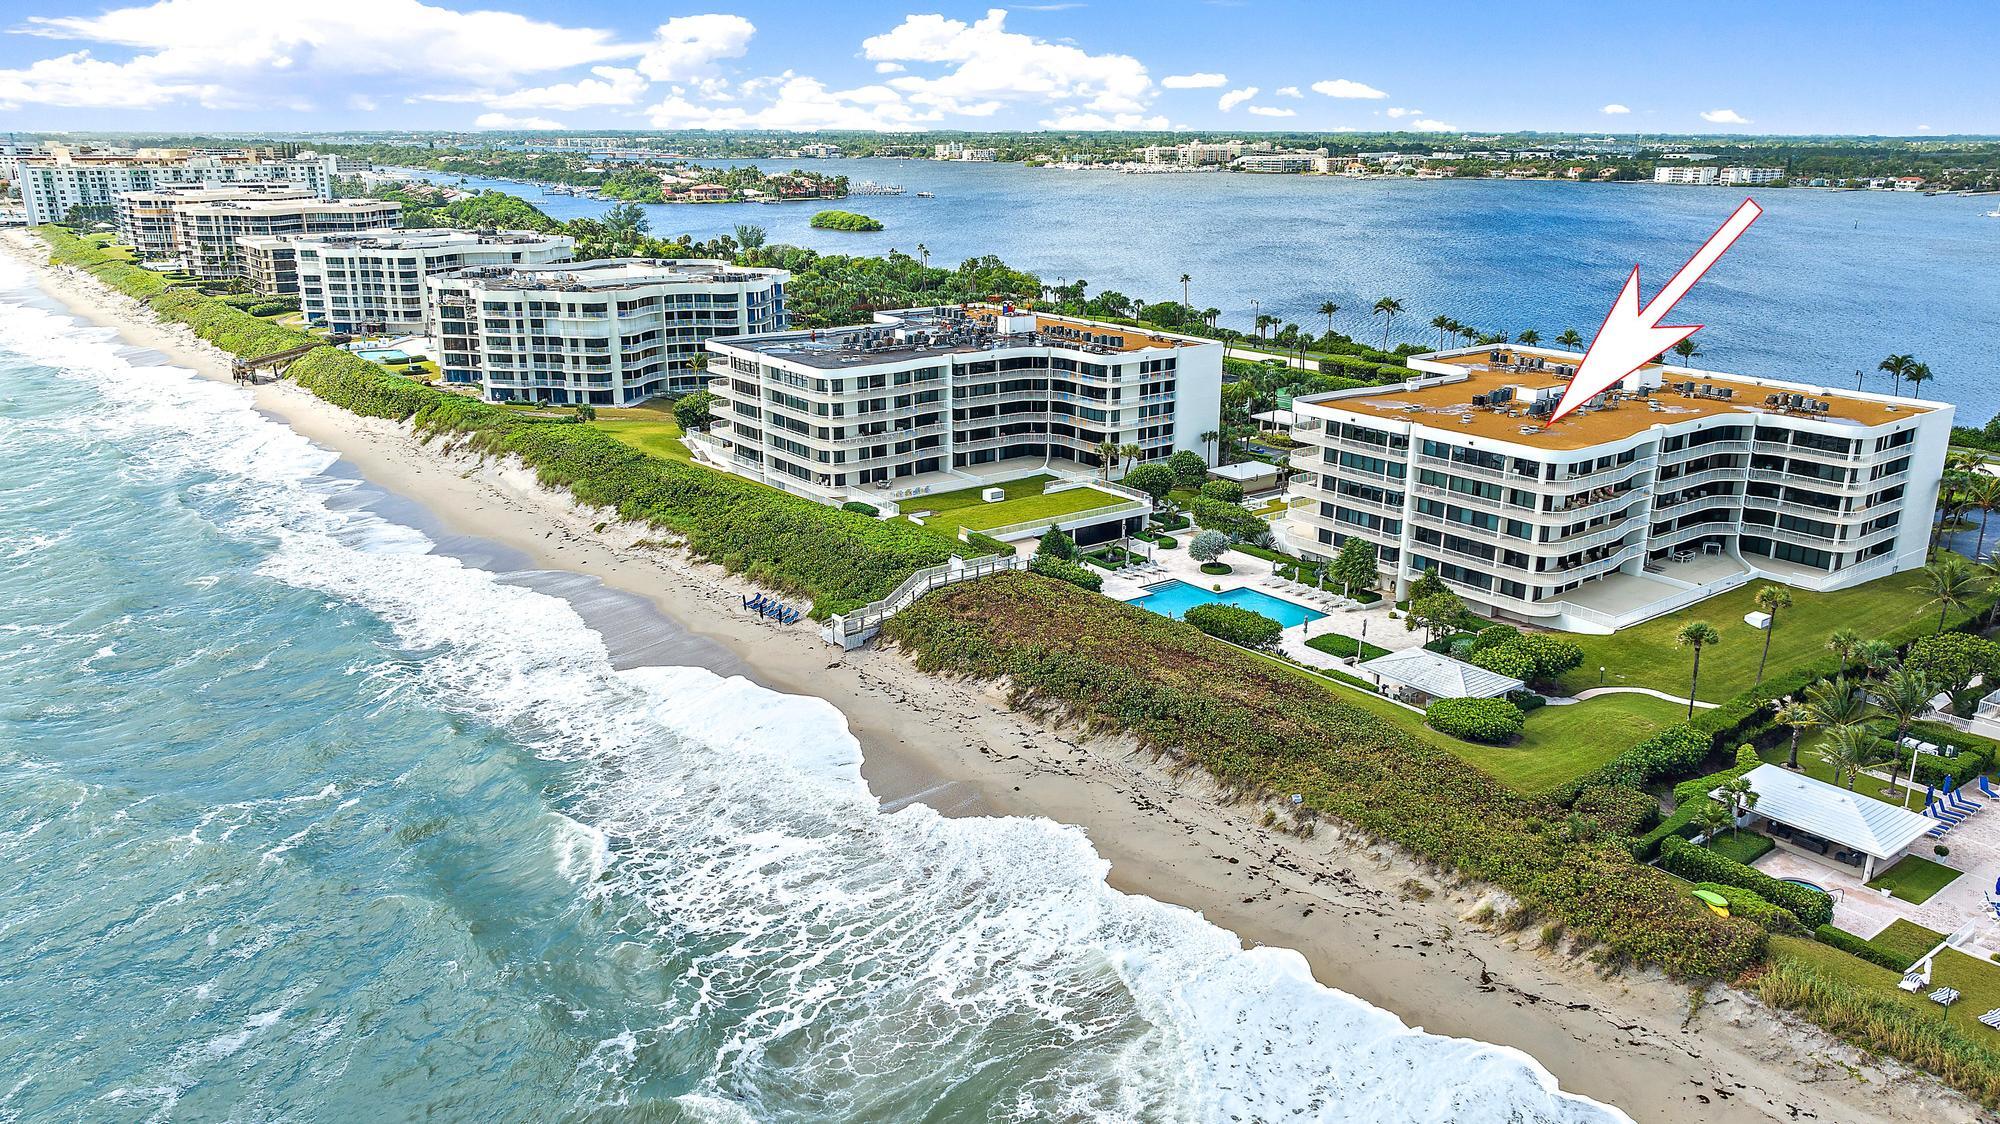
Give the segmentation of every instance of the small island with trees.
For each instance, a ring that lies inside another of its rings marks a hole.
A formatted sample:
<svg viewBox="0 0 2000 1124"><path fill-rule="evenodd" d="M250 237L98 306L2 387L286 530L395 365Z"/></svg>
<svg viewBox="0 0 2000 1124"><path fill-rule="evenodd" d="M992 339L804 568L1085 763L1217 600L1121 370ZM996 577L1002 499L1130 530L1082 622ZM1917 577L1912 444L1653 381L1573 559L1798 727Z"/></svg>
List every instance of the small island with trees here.
<svg viewBox="0 0 2000 1124"><path fill-rule="evenodd" d="M880 221L869 216L844 210L824 210L815 214L810 221L810 226L817 229L863 232L879 231L885 228Z"/></svg>

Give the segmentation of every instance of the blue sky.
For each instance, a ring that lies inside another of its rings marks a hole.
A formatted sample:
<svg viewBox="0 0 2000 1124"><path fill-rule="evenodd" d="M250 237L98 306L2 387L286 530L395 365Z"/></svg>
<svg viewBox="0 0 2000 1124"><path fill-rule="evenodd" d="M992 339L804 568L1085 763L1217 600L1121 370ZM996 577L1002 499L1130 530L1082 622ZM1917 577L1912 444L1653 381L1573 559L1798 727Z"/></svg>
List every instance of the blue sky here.
<svg viewBox="0 0 2000 1124"><path fill-rule="evenodd" d="M1300 0L1212 0L908 6L832 0L667 6L630 0L585 0L559 5L463 0L123 0L125 7L56 0L4 0L0 23L0 129L620 128L953 129L1126 128L1472 131L1528 129L1600 132L2000 134L2000 24L1990 3L1841 0L1671 4L1520 2L1367 4Z"/></svg>

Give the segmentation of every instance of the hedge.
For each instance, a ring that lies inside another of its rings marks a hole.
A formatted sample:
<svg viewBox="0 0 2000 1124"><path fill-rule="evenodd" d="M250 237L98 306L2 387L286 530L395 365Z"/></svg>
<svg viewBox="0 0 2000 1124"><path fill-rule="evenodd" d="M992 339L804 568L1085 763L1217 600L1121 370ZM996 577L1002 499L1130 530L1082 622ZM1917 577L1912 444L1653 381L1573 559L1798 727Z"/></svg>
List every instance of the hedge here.
<svg viewBox="0 0 2000 1124"><path fill-rule="evenodd" d="M1675 785L1675 806L1671 814L1649 833L1633 841L1633 853L1641 861L1648 861L1656 856L1663 841L1670 836L1691 837L1699 830L1695 818L1708 794L1723 784L1742 776L1762 763L1754 746L1739 746L1735 765L1726 769Z"/></svg>
<svg viewBox="0 0 2000 1124"><path fill-rule="evenodd" d="M1807 930L1789 910L1772 903L1753 891L1741 887L1720 883L1703 882L1696 885L1697 889L1715 893L1725 898L1732 916L1741 916L1758 924L1770 932L1801 936L1807 935Z"/></svg>
<svg viewBox="0 0 2000 1124"><path fill-rule="evenodd" d="M1356 704L1343 689L1288 665L1220 643L1187 624L1028 573L1009 572L937 590L889 620L882 634L928 671L1006 680L1015 705L1031 713L1058 716L1095 733L1125 733L1141 746L1195 766L1244 791L1300 795L1305 806L1417 853L1469 878L1494 882L1528 906L1599 942L1610 962L1645 962L1679 976L1727 977L1759 960L1768 934L1750 921L1716 918L1666 875L1639 865L1622 849L1575 838L1542 801L1527 799L1441 747Z"/></svg>
<svg viewBox="0 0 2000 1124"><path fill-rule="evenodd" d="M1663 843L1659 865L1663 869L1695 882L1716 882L1751 890L1767 900L1788 910L1809 929L1829 924L1833 915L1832 898L1822 891L1779 880L1676 836L1667 838Z"/></svg>
<svg viewBox="0 0 2000 1124"><path fill-rule="evenodd" d="M1251 610L1221 603L1195 605L1184 612L1183 619L1208 635L1253 649L1261 649L1276 645L1284 628L1278 621Z"/></svg>
<svg viewBox="0 0 2000 1124"><path fill-rule="evenodd" d="M1659 779L1689 772L1696 768L1710 755L1712 741L1689 725L1679 724L1660 731L1653 736L1626 750L1606 764L1558 789L1550 797L1560 804L1567 805L1586 788L1608 785L1624 785L1640 789Z"/></svg>
<svg viewBox="0 0 2000 1124"><path fill-rule="evenodd" d="M1915 960L1875 944L1862 937L1829 924L1823 924L1812 930L1812 936L1820 942L1899 973L1908 972Z"/></svg>
<svg viewBox="0 0 2000 1124"><path fill-rule="evenodd" d="M862 501L852 500L842 504L841 508L847 511L870 516L879 516L879 507Z"/></svg>
<svg viewBox="0 0 2000 1124"><path fill-rule="evenodd" d="M1645 792L1622 785L1609 785L1590 788L1581 793L1571 808L1572 813L1614 835L1631 836L1645 830L1660 819L1660 809L1657 800Z"/></svg>
<svg viewBox="0 0 2000 1124"><path fill-rule="evenodd" d="M1101 591L1103 578L1086 567L1052 554L1038 554L1031 559L1028 568L1033 572L1072 584L1093 592Z"/></svg>
<svg viewBox="0 0 2000 1124"><path fill-rule="evenodd" d="M1525 715L1517 705L1504 699L1490 698L1448 698L1434 700L1425 710L1425 723L1443 734L1465 740L1490 744L1506 744L1518 738L1522 732Z"/></svg>
<svg viewBox="0 0 2000 1124"><path fill-rule="evenodd" d="M1341 658L1352 658L1371 659L1387 654L1387 650L1361 640L1338 633L1324 633L1307 639L1307 647Z"/></svg>
<svg viewBox="0 0 2000 1124"><path fill-rule="evenodd" d="M1918 782L1927 785L1940 785L1948 776L1955 788L1982 774L1989 764L1984 753L1962 750L1957 757L1946 758L1931 754L1916 754L1914 774ZM1898 747L1899 754L1908 752Z"/></svg>

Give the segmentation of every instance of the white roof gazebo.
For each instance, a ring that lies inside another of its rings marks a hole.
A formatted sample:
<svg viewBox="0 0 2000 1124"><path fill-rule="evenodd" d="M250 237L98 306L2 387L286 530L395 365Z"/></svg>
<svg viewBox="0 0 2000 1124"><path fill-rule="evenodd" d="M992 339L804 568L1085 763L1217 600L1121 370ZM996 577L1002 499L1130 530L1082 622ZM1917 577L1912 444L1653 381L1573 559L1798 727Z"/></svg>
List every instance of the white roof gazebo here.
<svg viewBox="0 0 2000 1124"><path fill-rule="evenodd" d="M1767 762L1744 775L1758 796L1751 813L1846 847L1865 856L1863 882L1873 879L1878 860L1893 860L1937 826L1937 820Z"/></svg>
<svg viewBox="0 0 2000 1124"><path fill-rule="evenodd" d="M1387 653L1358 665L1358 670L1371 674L1380 684L1432 698L1488 698L1501 696L1525 687L1522 681L1422 648Z"/></svg>

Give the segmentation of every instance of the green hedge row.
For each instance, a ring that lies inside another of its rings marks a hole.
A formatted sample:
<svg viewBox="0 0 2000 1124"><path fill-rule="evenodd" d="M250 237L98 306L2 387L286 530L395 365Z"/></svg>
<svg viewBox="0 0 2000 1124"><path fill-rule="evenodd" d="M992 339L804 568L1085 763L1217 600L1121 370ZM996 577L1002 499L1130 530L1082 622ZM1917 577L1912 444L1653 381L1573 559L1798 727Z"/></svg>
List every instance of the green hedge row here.
<svg viewBox="0 0 2000 1124"><path fill-rule="evenodd" d="M1643 788L1656 780L1687 773L1698 767L1709 755L1713 741L1689 725L1679 724L1665 729L1626 750L1601 767L1570 782L1550 794L1550 798L1567 807L1584 789L1607 785L1622 785L1634 788Z"/></svg>
<svg viewBox="0 0 2000 1124"><path fill-rule="evenodd" d="M1634 855L1641 861L1649 861L1657 855L1664 840L1672 835L1690 839L1699 829L1694 820L1703 803L1708 801L1707 794L1723 784L1747 773L1762 763L1753 746L1739 746L1735 764L1728 768L1676 785L1674 791L1675 805L1671 813L1651 831L1633 840Z"/></svg>
<svg viewBox="0 0 2000 1124"><path fill-rule="evenodd" d="M1058 715L1095 732L1124 732L1144 746L1204 768L1225 782L1253 791L1300 795L1306 804L1473 878L1496 882L1529 906L1600 942L1612 960L1638 961L1684 976L1729 976L1759 960L1767 934L1752 922L1713 917L1674 880L1636 863L1624 849L1577 838L1548 804L1525 798L1445 750L1356 705L1331 684L1207 637L1192 626L1030 574L1006 573L936 591L890 620L884 634L928 671L1007 679L1016 705L1032 713Z"/></svg>
<svg viewBox="0 0 2000 1124"><path fill-rule="evenodd" d="M1724 897L1732 914L1753 921L1771 932L1800 936L1807 935L1807 930L1791 911L1770 902L1752 890L1722 883L1703 882L1696 885L1697 889L1709 891Z"/></svg>
<svg viewBox="0 0 2000 1124"><path fill-rule="evenodd" d="M1820 942L1899 973L1907 972L1914 963L1914 959L1875 944L1857 935L1829 924L1823 924L1813 930L1812 936Z"/></svg>
<svg viewBox="0 0 2000 1124"><path fill-rule="evenodd" d="M1789 911L1808 929L1831 923L1833 912L1832 898L1822 891L1773 878L1759 871L1678 837L1668 837L1662 846L1660 867L1693 882L1714 882L1744 888Z"/></svg>
<svg viewBox="0 0 2000 1124"><path fill-rule="evenodd" d="M1507 744L1517 739L1522 732L1525 714L1517 705L1505 699L1493 698L1444 698L1433 701L1425 710L1425 723L1447 736L1488 744Z"/></svg>
<svg viewBox="0 0 2000 1124"><path fill-rule="evenodd" d="M1101 575L1072 561L1048 554L1036 554L1029 563L1030 570L1043 576L1067 582L1093 592L1101 591L1103 579Z"/></svg>

